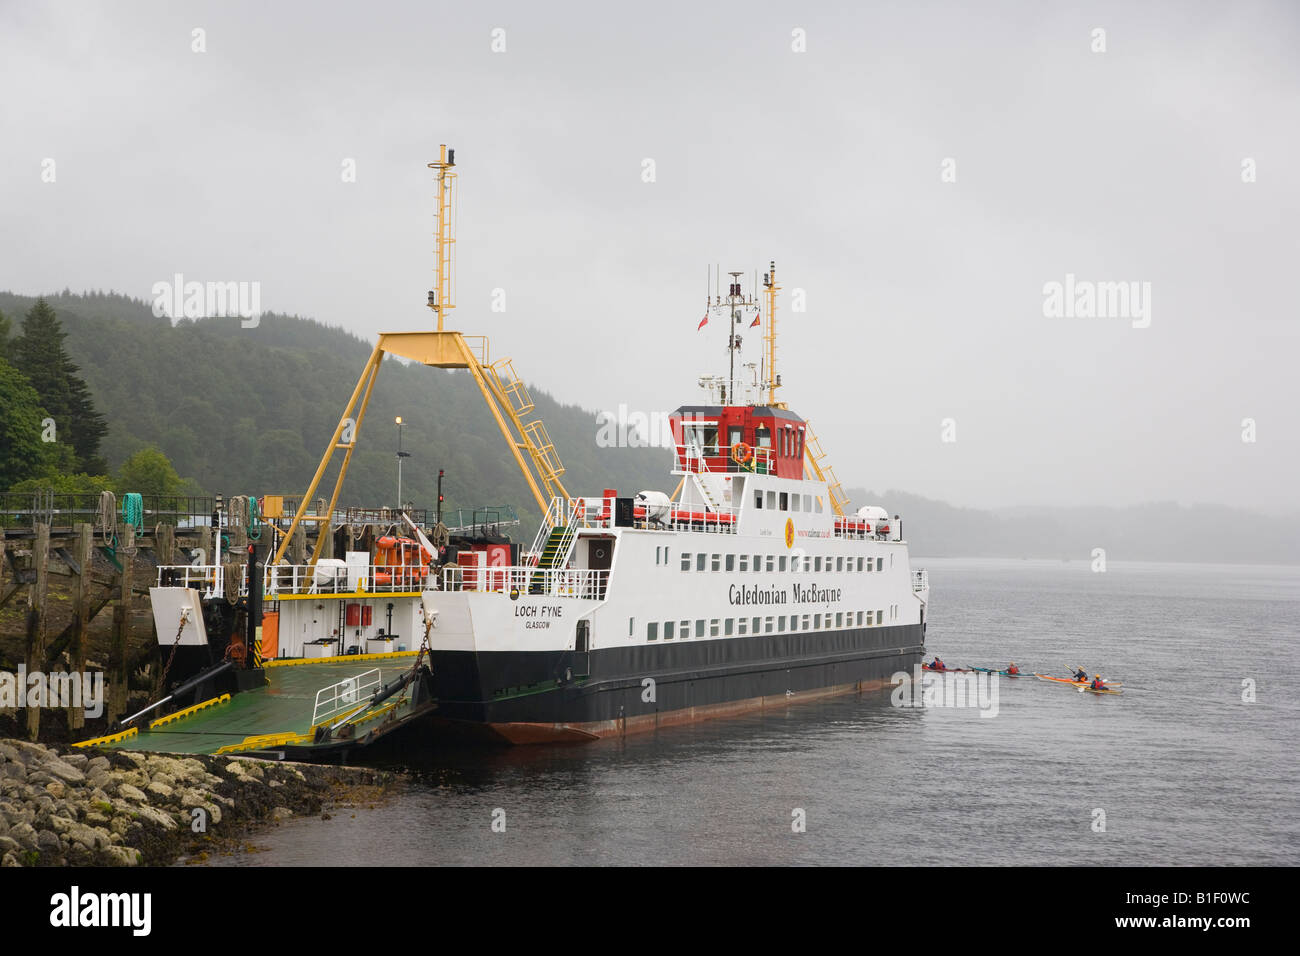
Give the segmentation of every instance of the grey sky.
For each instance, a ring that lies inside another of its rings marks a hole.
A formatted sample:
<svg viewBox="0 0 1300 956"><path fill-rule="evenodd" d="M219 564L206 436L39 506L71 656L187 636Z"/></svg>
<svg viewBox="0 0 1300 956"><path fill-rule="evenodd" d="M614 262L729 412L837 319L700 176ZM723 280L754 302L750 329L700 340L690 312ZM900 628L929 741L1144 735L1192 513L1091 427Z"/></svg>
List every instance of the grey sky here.
<svg viewBox="0 0 1300 956"><path fill-rule="evenodd" d="M428 326L434 189L427 164L443 141L457 149L460 185L456 328L492 337L493 356L512 356L521 375L565 401L593 408L667 409L698 400L697 377L725 367L723 322L698 333L708 264L752 273L774 258L786 291L779 344L784 399L815 424L845 485L900 488L966 505L1213 502L1272 511L1296 511L1300 340L1293 292L1299 215L1300 7L1278 4L855 4L0 3L0 56L8 77L0 108L0 287L26 293L105 288L149 299L152 284L180 272L188 279L260 281L263 308L302 314L361 333ZM1120 318L1044 318L1043 286L1073 273L1080 280L1150 282L1151 326ZM806 289L807 312L790 313L791 289ZM1257 420L1258 441L1242 443L1242 418ZM490 312L492 289L506 290L507 312ZM206 30L206 53L191 53L192 29ZM341 182L343 159L357 160L357 182ZM505 29L506 53L491 52L492 29ZM43 159L56 160L57 182L41 182ZM956 183L940 181L944 158L956 160ZM1242 183L1243 159L1255 160L1258 182ZM944 418L955 419L957 441L940 441ZM655 160L657 181L642 182L642 159ZM806 30L806 53L791 51L794 29ZM1106 52L1092 53L1094 28L1105 29Z"/></svg>

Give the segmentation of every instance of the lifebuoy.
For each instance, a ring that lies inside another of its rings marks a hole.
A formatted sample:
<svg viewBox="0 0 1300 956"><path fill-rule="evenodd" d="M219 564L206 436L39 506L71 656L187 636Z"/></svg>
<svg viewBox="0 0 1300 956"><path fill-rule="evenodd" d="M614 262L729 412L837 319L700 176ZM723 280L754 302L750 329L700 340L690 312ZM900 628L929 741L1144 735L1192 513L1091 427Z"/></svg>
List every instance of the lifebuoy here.
<svg viewBox="0 0 1300 956"><path fill-rule="evenodd" d="M743 442L736 442L731 449L731 456L733 461L741 465L747 464L753 458L753 451L751 447Z"/></svg>
<svg viewBox="0 0 1300 956"><path fill-rule="evenodd" d="M574 516L581 520L585 520L586 510L585 500L580 498L575 501L574 508Z"/></svg>

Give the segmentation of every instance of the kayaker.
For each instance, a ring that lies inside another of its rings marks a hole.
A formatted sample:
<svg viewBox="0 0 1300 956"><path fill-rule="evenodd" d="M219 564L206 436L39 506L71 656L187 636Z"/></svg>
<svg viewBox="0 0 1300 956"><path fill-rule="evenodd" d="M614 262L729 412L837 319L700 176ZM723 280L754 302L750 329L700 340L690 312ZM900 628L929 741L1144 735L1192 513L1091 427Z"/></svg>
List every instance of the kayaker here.
<svg viewBox="0 0 1300 956"><path fill-rule="evenodd" d="M1073 679L1078 682L1085 682L1088 680L1088 676L1085 670L1079 667L1073 677Z"/></svg>
<svg viewBox="0 0 1300 956"><path fill-rule="evenodd" d="M1094 690L1099 690L1104 688L1104 683L1100 677L1100 675L1094 675L1094 677L1090 688Z"/></svg>
<svg viewBox="0 0 1300 956"><path fill-rule="evenodd" d="M1009 663L1007 670L1007 675L1018 675L1020 672L1017 666L1014 661Z"/></svg>
<svg viewBox="0 0 1300 956"><path fill-rule="evenodd" d="M930 666L930 669L940 671L946 670L946 667L942 661L936 656Z"/></svg>

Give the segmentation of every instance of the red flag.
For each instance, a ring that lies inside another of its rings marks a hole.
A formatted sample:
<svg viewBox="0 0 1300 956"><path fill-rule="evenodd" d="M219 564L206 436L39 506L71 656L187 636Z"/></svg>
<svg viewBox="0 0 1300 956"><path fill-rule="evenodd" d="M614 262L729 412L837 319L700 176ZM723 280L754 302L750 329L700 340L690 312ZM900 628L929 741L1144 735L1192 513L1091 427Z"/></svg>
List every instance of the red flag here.
<svg viewBox="0 0 1300 956"><path fill-rule="evenodd" d="M697 327L697 332L701 329L707 324L708 318L708 314L707 311Z"/></svg>
<svg viewBox="0 0 1300 956"><path fill-rule="evenodd" d="M757 327L760 323L761 315L761 311L756 313L756 317L750 325L750 328Z"/></svg>

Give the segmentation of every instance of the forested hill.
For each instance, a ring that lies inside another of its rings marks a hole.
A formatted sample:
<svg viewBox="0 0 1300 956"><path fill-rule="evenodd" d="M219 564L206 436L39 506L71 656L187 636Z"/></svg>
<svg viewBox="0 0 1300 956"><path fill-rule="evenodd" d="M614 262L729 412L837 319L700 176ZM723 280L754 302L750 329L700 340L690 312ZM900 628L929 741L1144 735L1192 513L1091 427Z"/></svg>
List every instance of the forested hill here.
<svg viewBox="0 0 1300 956"><path fill-rule="evenodd" d="M63 294L47 296L67 335L65 346L110 427L100 450L112 468L151 443L164 451L181 476L195 479L204 490L229 494L302 494L374 345L348 332L301 318L264 313L257 328L243 329L238 318L172 321L154 316L148 303L113 294ZM411 455L403 464L403 498L433 510L438 468L446 469L444 489L448 508L512 503L525 518L536 518L537 507L478 389L467 372L436 370L387 358L380 373L340 502L367 507L396 503L396 415L403 416L402 445ZM573 494L589 494L610 486L627 495L649 487L671 492L669 453L662 449L598 448L596 412L560 404L530 385L531 395L567 470L563 480ZM0 292L0 309L15 325L34 303L34 298Z"/></svg>

